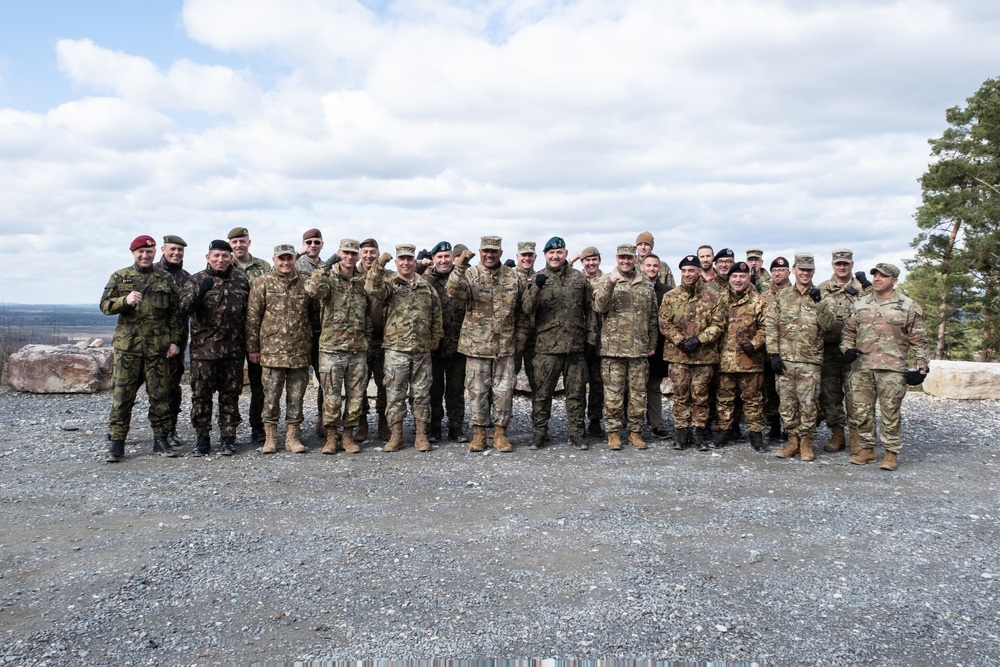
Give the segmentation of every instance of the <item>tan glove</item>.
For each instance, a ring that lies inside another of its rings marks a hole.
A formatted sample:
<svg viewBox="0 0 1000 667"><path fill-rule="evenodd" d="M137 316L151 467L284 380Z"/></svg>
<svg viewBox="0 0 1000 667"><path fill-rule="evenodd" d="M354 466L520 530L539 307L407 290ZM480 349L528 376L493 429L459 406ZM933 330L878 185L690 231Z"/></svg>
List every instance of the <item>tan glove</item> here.
<svg viewBox="0 0 1000 667"><path fill-rule="evenodd" d="M392 259L392 255L387 252L383 252L380 256L377 261L378 265L380 269L384 269L388 262Z"/></svg>
<svg viewBox="0 0 1000 667"><path fill-rule="evenodd" d="M468 250L463 251L461 255L459 255L456 265L464 269L469 267L472 258L474 257L474 253L470 250L466 249Z"/></svg>

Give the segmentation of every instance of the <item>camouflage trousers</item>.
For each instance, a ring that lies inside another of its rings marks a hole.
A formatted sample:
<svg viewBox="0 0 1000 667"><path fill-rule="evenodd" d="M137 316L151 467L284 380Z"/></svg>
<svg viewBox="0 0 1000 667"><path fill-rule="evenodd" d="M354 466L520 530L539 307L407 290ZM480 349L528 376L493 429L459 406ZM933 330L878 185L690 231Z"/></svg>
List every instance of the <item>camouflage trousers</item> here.
<svg viewBox="0 0 1000 667"><path fill-rule="evenodd" d="M369 400L367 392L368 380L374 379L376 386L376 394L375 407L378 414L386 412L387 397L384 379L384 373L385 351L382 347L382 340L377 341L370 341L367 353L367 377L364 384L365 390L362 400L362 415L367 415L370 408Z"/></svg>
<svg viewBox="0 0 1000 667"><path fill-rule="evenodd" d="M285 424L300 424L304 421L303 408L303 398L309 382L309 367L297 368L262 367L262 378L263 400L262 417L263 423L278 424L281 416L281 397L283 390L285 394Z"/></svg>
<svg viewBox="0 0 1000 667"><path fill-rule="evenodd" d="M221 436L235 436L237 427L242 421L239 410L239 399L242 392L244 358L211 360L191 359L191 381L192 395L191 422L198 435L209 435L211 431L211 424L213 408L213 396L217 391L219 407L218 420Z"/></svg>
<svg viewBox="0 0 1000 667"><path fill-rule="evenodd" d="M144 383L149 399L148 418L155 436L165 436L171 431L171 415L168 397L169 389L169 374L166 356L149 357L121 353L116 350L114 354L114 364L112 373L113 393L112 406L109 419L109 429L112 440L125 440L129 431L132 410L139 387Z"/></svg>
<svg viewBox="0 0 1000 667"><path fill-rule="evenodd" d="M514 373L515 379L519 374L523 366L527 378L531 395L534 396L537 390L534 361L536 356L534 342L527 345L523 353L514 355Z"/></svg>
<svg viewBox="0 0 1000 667"><path fill-rule="evenodd" d="M465 382L466 402L470 416L470 423L474 426L488 426L492 424L497 426L506 427L511 419L515 384L514 355L494 358L467 357Z"/></svg>
<svg viewBox="0 0 1000 667"><path fill-rule="evenodd" d="M646 415L646 420L651 428L662 428L664 425L662 393L662 383L664 378L659 376L649 375L646 387L647 400Z"/></svg>
<svg viewBox="0 0 1000 667"><path fill-rule="evenodd" d="M886 451L899 453L902 447L901 440L901 405L907 391L903 373L889 370L856 370L850 373L849 384L852 400L851 425L858 429L861 445L865 448L874 448L876 444L876 427L875 410L877 401L880 416L882 445Z"/></svg>
<svg viewBox="0 0 1000 667"><path fill-rule="evenodd" d="M601 360L599 356L596 356L592 359L587 361L588 385L587 412L587 418L593 420L603 418L604 392L603 382L601 378Z"/></svg>
<svg viewBox="0 0 1000 667"><path fill-rule="evenodd" d="M731 428L735 417L739 417L736 411L737 395L741 399L743 407L743 413L746 419L749 431L756 433L762 432L764 428L763 372L752 372L748 373L719 373L716 397L719 430L727 430Z"/></svg>
<svg viewBox="0 0 1000 667"><path fill-rule="evenodd" d="M786 431L791 435L815 435L817 422L819 390L821 379L821 366L817 364L802 363L785 361L785 372L777 378L777 387L780 403L780 414Z"/></svg>
<svg viewBox="0 0 1000 667"><path fill-rule="evenodd" d="M354 429L359 425L362 414L362 403L368 379L367 352L321 351L319 360L321 384L324 390L324 400L322 418L323 425L336 428L342 425L347 429Z"/></svg>
<svg viewBox="0 0 1000 667"><path fill-rule="evenodd" d="M673 412L675 428L704 427L708 424L710 409L710 399L715 366L707 364L688 364L673 362L669 365L668 373L673 383Z"/></svg>
<svg viewBox="0 0 1000 667"><path fill-rule="evenodd" d="M821 378L819 412L819 419L824 420L831 429L835 427L844 427L847 423L847 415L852 409L851 403L852 399L850 393L845 391L848 385L850 366L843 363L843 356L838 343L825 343Z"/></svg>
<svg viewBox="0 0 1000 667"><path fill-rule="evenodd" d="M407 412L407 396L412 396L412 412L415 420L428 422L431 416L430 397L432 374L431 353L406 352L394 350L384 350L384 380L386 395L386 416L389 426L403 421Z"/></svg>
<svg viewBox="0 0 1000 667"><path fill-rule="evenodd" d="M550 417L553 398L559 377L563 377L564 395L568 435L573 436L584 437L584 396L587 374L587 366L582 352L561 354L536 354L534 360L535 382L536 390L533 395L532 404L532 422L534 435L545 434Z"/></svg>
<svg viewBox="0 0 1000 667"><path fill-rule="evenodd" d="M247 373L250 389L249 422L252 427L258 427L263 424L262 415L264 404L264 391L262 383L262 365L250 362L247 358Z"/></svg>
<svg viewBox="0 0 1000 667"><path fill-rule="evenodd" d="M182 348L181 353L165 360L169 376L168 399L171 417L170 426L171 432L175 429L181 408L182 400L182 393L181 386L184 370L184 351Z"/></svg>
<svg viewBox="0 0 1000 667"><path fill-rule="evenodd" d="M461 427L464 421L465 412L464 391L466 364L465 355L457 354L447 357L432 355L432 383L430 392L431 412L431 423L439 426L446 413L450 427Z"/></svg>
<svg viewBox="0 0 1000 667"><path fill-rule="evenodd" d="M628 395L627 416L627 429L632 432L641 431L647 406L646 387L648 380L648 361L646 357L637 358L603 357L601 361L601 369L604 388L604 415L606 428L609 433L616 433L626 427L626 391Z"/></svg>

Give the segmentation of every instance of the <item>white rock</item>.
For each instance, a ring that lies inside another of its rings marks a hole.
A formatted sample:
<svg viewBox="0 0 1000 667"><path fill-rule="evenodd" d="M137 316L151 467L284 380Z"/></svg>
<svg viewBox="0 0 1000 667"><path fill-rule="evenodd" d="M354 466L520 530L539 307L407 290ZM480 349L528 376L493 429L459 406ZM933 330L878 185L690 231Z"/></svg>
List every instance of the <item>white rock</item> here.
<svg viewBox="0 0 1000 667"><path fill-rule="evenodd" d="M5 370L5 379L13 390L35 393L93 393L110 389L112 382L113 348L79 349L72 345L49 346L45 345L26 345L9 357Z"/></svg>
<svg viewBox="0 0 1000 667"><path fill-rule="evenodd" d="M935 397L954 399L1000 399L1000 364L958 361L947 361L931 360L930 365L930 372L922 385L925 392Z"/></svg>

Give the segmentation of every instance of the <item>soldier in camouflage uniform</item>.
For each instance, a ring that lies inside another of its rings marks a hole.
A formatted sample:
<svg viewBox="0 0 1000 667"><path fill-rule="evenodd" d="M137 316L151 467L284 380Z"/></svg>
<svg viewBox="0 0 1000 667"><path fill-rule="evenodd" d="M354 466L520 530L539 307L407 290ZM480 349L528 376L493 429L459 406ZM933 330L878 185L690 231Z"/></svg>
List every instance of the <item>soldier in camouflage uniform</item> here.
<svg viewBox="0 0 1000 667"><path fill-rule="evenodd" d="M295 270L296 251L293 245L276 245L273 256L274 270L256 278L251 285L246 318L246 349L251 363L262 367L263 404L262 415L265 433L261 454L271 454L277 452L277 431L281 413L280 399L284 390L286 399L286 420L287 431L284 446L287 451L298 453L307 451L300 439L300 430L303 419L303 400L307 385L312 339L308 300L305 290L306 277Z"/></svg>
<svg viewBox="0 0 1000 667"><path fill-rule="evenodd" d="M819 391L825 335L835 326L836 317L829 301L823 300L820 290L811 283L816 264L812 254L798 253L792 268L796 281L792 287L777 291L766 312L766 343L772 369L777 376L777 387L780 398L780 412L789 438L788 445L776 454L780 458L791 458L798 452L802 461L814 460L813 442L817 420Z"/></svg>
<svg viewBox="0 0 1000 667"><path fill-rule="evenodd" d="M906 384L920 384L929 371L929 353L923 312L919 305L895 290L900 269L891 264L879 263L871 271L874 291L855 302L845 322L841 345L846 363L850 364L849 386L852 397L851 423L858 429L861 448L851 459L852 464L862 465L875 460L876 431L875 404L878 403L881 419L881 436L885 455L879 467L885 470L896 470L897 456L901 449L901 404L906 392ZM910 354L915 358L917 370L907 370Z"/></svg>
<svg viewBox="0 0 1000 667"><path fill-rule="evenodd" d="M594 289L594 309L603 315L601 338L602 377L605 393L605 421L607 428L608 448L615 450L621 449L620 431L627 426L629 441L636 449L645 449L646 445L641 436L647 404L646 387L648 380L648 356L656 350L657 316L655 291L649 279L635 268L635 245L624 244L618 246L616 254L616 268L598 281ZM625 400L628 391L627 421Z"/></svg>
<svg viewBox="0 0 1000 667"><path fill-rule="evenodd" d="M586 383L586 356L596 356L596 321L593 315L593 289L581 272L568 266L564 239L552 236L544 245L545 266L535 275L524 296L523 311L533 321L536 340L534 365L536 390L532 400L532 414L533 434L530 449L538 449L543 446L551 413L552 400L559 377L563 376L567 428L570 444L577 449L588 449L584 439L584 399Z"/></svg>
<svg viewBox="0 0 1000 667"><path fill-rule="evenodd" d="M728 273L728 287L720 299L720 306L726 318L725 328L719 343L720 354L718 384L716 395L719 430L715 439L715 446L723 446L729 441L729 431L734 422L737 393L741 398L748 426L751 446L758 451L762 451L764 421L762 388L763 382L765 334L764 314L765 300L750 283L750 266L744 262L738 262Z"/></svg>
<svg viewBox="0 0 1000 667"><path fill-rule="evenodd" d="M746 261L751 270L750 275L750 283L756 288L759 293L764 293L764 285L771 283L771 276L767 269L763 268L763 251L759 249L748 249L746 252Z"/></svg>
<svg viewBox="0 0 1000 667"><path fill-rule="evenodd" d="M317 303L321 328L319 347L319 362L321 383L324 389L324 403L321 422L324 426L326 441L323 454L335 454L340 446L348 453L357 453L361 451L354 437L355 431L363 420L362 403L368 380L368 342L372 336L371 303L364 286L366 272L359 267L360 246L355 239L342 239L338 252L313 272L306 283L305 291ZM346 402L346 410L341 402L342 391ZM343 432L338 431L342 422Z"/></svg>
<svg viewBox="0 0 1000 667"><path fill-rule="evenodd" d="M218 394L222 455L227 456L235 454L236 429L242 421L239 410L239 400L243 384L243 367L246 354L245 337L246 311L250 288L249 281L243 272L233 267L231 246L225 240L213 240L209 247L206 269L193 275L181 290L180 309L191 316L191 377L192 397L191 420L197 434L197 441L193 452L195 456L207 455L211 451L210 438L214 393Z"/></svg>
<svg viewBox="0 0 1000 667"><path fill-rule="evenodd" d="M735 262L735 255L734 251L728 248L723 248L713 256L715 278L711 284L715 286L720 294L725 292L728 286L728 275Z"/></svg>
<svg viewBox="0 0 1000 667"><path fill-rule="evenodd" d="M431 354L439 349L443 336L442 313L440 301L434 288L416 273L416 246L408 244L396 245L396 275L386 276L385 265L392 257L387 253L383 254L366 276L365 289L372 301L382 304L385 309L385 333L383 341L385 352L385 382L387 397L386 415L390 429L390 438L382 451L397 451L403 447L403 420L406 415L407 394L412 396L412 410L415 422L415 448L420 452L430 451L431 445L427 437L428 425L431 416L430 395L432 377Z"/></svg>
<svg viewBox="0 0 1000 667"><path fill-rule="evenodd" d="M646 257L652 253L654 246L654 238L651 232L645 230L637 236L636 241L637 265L641 267ZM664 261L659 262L660 267L659 278L660 282L668 291L676 286L675 280L669 265Z"/></svg>
<svg viewBox="0 0 1000 667"><path fill-rule="evenodd" d="M676 433L675 449L682 449L691 442L700 450L708 449L704 434L709 416L711 398L710 393L715 364L719 363L719 353L716 341L720 338L725 324L724 315L719 303L719 295L700 278L702 264L695 255L687 255L680 261L681 285L665 295L659 309L659 329L665 336L663 358L669 362L669 375L674 385L673 411Z"/></svg>
<svg viewBox="0 0 1000 667"><path fill-rule="evenodd" d="M777 391L776 382L776 377L769 362L770 356L765 348L764 355L765 360L764 369L764 386L765 418L769 425L768 438L775 440L782 440L783 434L779 406L780 402ZM770 267L772 276L769 281L758 283L757 287L765 301L765 314L777 292L791 286L790 277L790 267L786 258L778 256L772 261Z"/></svg>
<svg viewBox="0 0 1000 667"><path fill-rule="evenodd" d="M114 272L105 287L100 302L101 311L106 315L118 315L118 320L114 336L113 399L109 421L110 445L105 460L110 463L120 462L124 457L125 442L130 426L132 409L138 389L145 381L149 402L149 418L154 434L154 452L169 457L178 456L167 439L171 426L171 413L168 399L169 383L168 360L180 353L181 331L176 292L168 273L152 266L155 255L155 239L144 235L136 238L130 246L134 261L133 265Z"/></svg>
<svg viewBox="0 0 1000 667"><path fill-rule="evenodd" d="M324 242L321 231L315 227L303 233L302 242L295 265L296 271L304 275L308 276L322 264L321 253L324 246ZM320 318L317 303L311 302L311 315L313 342L311 349L311 365L317 381L317 405L318 415L315 432L318 437L325 437L325 428L323 424L323 417L324 393L320 376L319 357Z"/></svg>
<svg viewBox="0 0 1000 667"><path fill-rule="evenodd" d="M483 236L480 245L480 263L470 268L472 252L467 250L460 255L446 285L446 292L449 297L464 305L466 312L457 349L466 356L466 399L473 431L469 451L483 451L487 445L486 426L493 424L493 446L497 451L509 452L513 449L506 432L512 414L513 394L515 385L514 354L523 351L529 327L520 305L527 285L519 273L500 263L502 238L495 236Z"/></svg>
<svg viewBox="0 0 1000 667"><path fill-rule="evenodd" d="M182 398L181 384L184 371L184 360L188 337L188 318L178 311L177 316L180 320L181 336L179 343L179 353L166 360L169 374L169 403L171 415L171 428L168 438L172 446L184 446L176 431L176 426L181 408ZM160 258L153 266L170 274L175 291L178 295L182 286L190 277L190 273L183 268L183 261L186 243L182 237L175 235L165 235Z"/></svg>
<svg viewBox="0 0 1000 667"><path fill-rule="evenodd" d="M534 327L530 326L526 333L524 348L523 352L516 353L514 360L515 365L514 370L515 378L519 375L523 366L528 383L530 392L533 400L537 390L535 375L534 362L536 346L536 336ZM534 267L536 259L536 243L532 241L523 241L517 243L518 249L516 256L515 270L521 277L525 286L530 285L536 274Z"/></svg>
<svg viewBox="0 0 1000 667"><path fill-rule="evenodd" d="M384 383L384 352L383 345L385 316L384 307L381 303L372 302L371 309L372 334L370 338L367 356L368 379L374 379L376 386L376 407L378 436L384 441L388 441L391 436L386 416L386 389ZM360 245L361 252L360 257L362 271L367 272L372 270L380 253L378 243L374 238L363 239ZM362 406L362 417L355 437L360 442L367 442L369 429L367 417L369 410L369 401L367 393L368 381L366 380ZM386 269L387 275L391 276L393 272Z"/></svg>
<svg viewBox="0 0 1000 667"><path fill-rule="evenodd" d="M601 378L600 339L602 324L602 316L594 310L596 337L595 349L596 353L587 359L587 373L588 381L587 404L588 434L597 437L604 437L605 433L601 423L603 416L603 402L604 390ZM572 267L577 260L581 262L581 270L584 276L593 288L600 277L604 275L600 268L601 258L599 250L592 245L570 258L569 262Z"/></svg>
<svg viewBox="0 0 1000 667"><path fill-rule="evenodd" d="M465 356L458 351L458 344L465 313L464 305L449 297L445 289L448 278L454 270L454 259L452 245L446 241L441 241L433 247L430 253L431 264L422 276L437 292L442 308L442 320L444 336L440 349L432 355L431 421L428 439L433 443L441 439L441 422L446 413L448 418L448 436L450 440L462 443L469 442L463 431L465 413L464 392L466 363Z"/></svg>

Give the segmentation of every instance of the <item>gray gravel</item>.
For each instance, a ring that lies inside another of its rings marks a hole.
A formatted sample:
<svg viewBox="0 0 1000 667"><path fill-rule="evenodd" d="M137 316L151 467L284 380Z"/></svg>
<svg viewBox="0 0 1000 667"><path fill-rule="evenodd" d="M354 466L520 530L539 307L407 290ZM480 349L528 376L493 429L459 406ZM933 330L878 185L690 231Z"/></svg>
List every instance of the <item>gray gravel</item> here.
<svg viewBox="0 0 1000 667"><path fill-rule="evenodd" d="M110 395L26 395L0 390L0 657L3 664L214 664L235 662L383 658L609 658L752 661L793 664L1000 664L997 438L998 402L951 402L911 393L904 406L905 449L897 473L848 465L846 454L819 454L817 462L782 461L740 443L713 454L674 451L656 440L648 451L569 448L561 424L553 428L554 445L529 452L528 402L517 399L511 455L470 454L460 445L445 442L430 453L382 453L373 442L358 456L321 456L313 435L310 454L260 457L249 444L246 423L239 456L169 459L154 457L142 399L137 405L125 463L103 464L105 423Z"/></svg>

